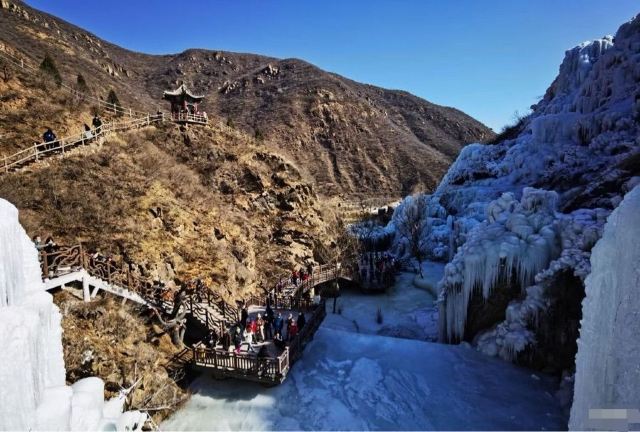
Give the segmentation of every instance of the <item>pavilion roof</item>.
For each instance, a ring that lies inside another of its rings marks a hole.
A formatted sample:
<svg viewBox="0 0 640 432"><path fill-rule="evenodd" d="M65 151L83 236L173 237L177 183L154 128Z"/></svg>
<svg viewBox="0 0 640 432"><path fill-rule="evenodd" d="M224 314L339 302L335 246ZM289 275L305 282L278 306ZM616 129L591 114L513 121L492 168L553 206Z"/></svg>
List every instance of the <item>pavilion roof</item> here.
<svg viewBox="0 0 640 432"><path fill-rule="evenodd" d="M198 103L200 101L204 98L204 95L195 95L189 91L185 84L181 84L178 88L172 91L163 91L163 99L171 100L177 98L184 97Z"/></svg>

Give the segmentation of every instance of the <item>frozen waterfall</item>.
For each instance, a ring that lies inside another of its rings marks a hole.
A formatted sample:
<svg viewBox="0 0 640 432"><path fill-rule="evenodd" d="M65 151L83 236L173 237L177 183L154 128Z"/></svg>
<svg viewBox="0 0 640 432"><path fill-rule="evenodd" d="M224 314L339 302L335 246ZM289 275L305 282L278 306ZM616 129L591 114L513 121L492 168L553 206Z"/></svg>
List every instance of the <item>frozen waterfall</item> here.
<svg viewBox="0 0 640 432"><path fill-rule="evenodd" d="M635 409L636 415L640 404L640 389L639 346L640 322L638 314L640 303L640 270L638 266L640 259L640 186L636 186L624 199L620 206L610 215L604 229L604 234L592 251L591 262L592 271L586 279L586 296L583 302L583 315L576 359L575 396L571 412L570 429L577 430L611 428L613 424L593 424L588 410L607 409ZM617 411L616 416L619 421L625 421L633 413ZM608 417L605 411L601 417Z"/></svg>
<svg viewBox="0 0 640 432"><path fill-rule="evenodd" d="M141 427L147 416L139 412L127 413L128 424L123 424L122 403L116 411L112 406L119 400L104 402L104 383L98 378L88 378L79 381L72 386L65 385L65 370L63 357L61 315L50 294L46 292L40 276L40 269L36 249L19 222L17 209L7 201L0 199L0 347L0 404L0 430L123 430L127 426L129 431Z"/></svg>

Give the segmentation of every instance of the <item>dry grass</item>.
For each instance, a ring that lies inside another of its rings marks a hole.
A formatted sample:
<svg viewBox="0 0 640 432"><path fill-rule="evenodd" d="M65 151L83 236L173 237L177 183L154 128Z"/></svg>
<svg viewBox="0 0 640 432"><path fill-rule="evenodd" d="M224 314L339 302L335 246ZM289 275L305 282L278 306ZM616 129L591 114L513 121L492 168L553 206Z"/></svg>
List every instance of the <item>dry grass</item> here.
<svg viewBox="0 0 640 432"><path fill-rule="evenodd" d="M132 386L138 379L142 380L130 396L130 405L132 409L177 405L186 396L186 392L176 385L172 379L168 376L164 366L176 352L176 348L171 344L170 337L151 324L148 316L132 306L123 306L110 298L100 300L87 304L64 292L58 292L54 299L63 312L63 342L67 381L71 383L88 376L98 376L105 381L106 397L115 396L120 388ZM156 422L161 420L170 410L153 411Z"/></svg>

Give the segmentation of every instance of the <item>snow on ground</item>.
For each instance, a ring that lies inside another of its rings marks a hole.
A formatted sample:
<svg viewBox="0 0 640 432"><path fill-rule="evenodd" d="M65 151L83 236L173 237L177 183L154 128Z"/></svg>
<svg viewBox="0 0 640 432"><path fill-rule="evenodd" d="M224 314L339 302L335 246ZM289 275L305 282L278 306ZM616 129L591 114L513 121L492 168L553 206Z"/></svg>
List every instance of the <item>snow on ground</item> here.
<svg viewBox="0 0 640 432"><path fill-rule="evenodd" d="M395 285L384 294L367 295L356 291L343 290L337 304L341 314L329 314L323 323L324 327L362 333L384 335L411 339L436 340L438 335L437 309L434 305L435 298L430 292L416 287L412 282L416 276L414 273L399 273ZM425 280L438 279L442 276L443 265L436 263L425 266ZM380 307L383 319L381 325L376 321L377 311ZM329 311L333 304L329 301Z"/></svg>
<svg viewBox="0 0 640 432"><path fill-rule="evenodd" d="M292 369L286 381L280 386L268 389L255 384L233 380L216 381L206 375L199 378L193 385L194 394L187 404L162 425L163 430L281 430L312 429L316 430L499 429L565 429L566 422L554 397L555 386L552 379L481 354L470 348L432 343L414 339L381 336L386 326L399 329L404 336L413 334L422 311L433 306L433 295L412 285L414 273L401 273L395 286L387 295L366 295L345 291L340 299L342 315L331 314L331 304L327 305L329 313L303 357ZM380 327L375 321L375 310L383 304L384 323ZM358 322L359 334L353 321ZM435 270L437 265L426 266Z"/></svg>

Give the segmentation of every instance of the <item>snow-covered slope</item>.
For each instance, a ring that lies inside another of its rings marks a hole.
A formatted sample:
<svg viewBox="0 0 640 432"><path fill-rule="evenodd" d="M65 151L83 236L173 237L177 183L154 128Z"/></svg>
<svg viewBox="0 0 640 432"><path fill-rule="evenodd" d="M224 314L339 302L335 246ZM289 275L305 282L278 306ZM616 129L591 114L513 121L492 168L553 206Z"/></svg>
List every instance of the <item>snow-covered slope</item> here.
<svg viewBox="0 0 640 432"><path fill-rule="evenodd" d="M576 430L605 426L589 422L589 409L604 409L617 408L638 409L640 405L640 340L640 315L638 311L640 304L640 199L640 186L636 186L607 220L602 238L593 249L591 259L592 271L586 279L586 297L583 303L583 317L576 362L575 397L571 413L570 428Z"/></svg>
<svg viewBox="0 0 640 432"><path fill-rule="evenodd" d="M582 308L580 304L585 294L584 280L591 271L591 249L601 236L606 218L620 203L624 194L640 182L640 21L640 15L620 27L615 36L583 43L566 52L557 76L540 102L532 107L532 113L522 120L496 144L472 144L465 147L429 200L429 220L423 232L432 258L448 261L440 288L440 339L449 342L468 340L484 353L567 376L573 375ZM408 202L416 198L410 196L397 209L386 231L392 231ZM406 241L397 236L394 246L397 253L406 255Z"/></svg>
<svg viewBox="0 0 640 432"><path fill-rule="evenodd" d="M132 430L134 424L141 427L147 415L136 412L122 413L123 397L104 403L104 383L98 378L87 378L79 381L70 387L65 385L65 370L63 357L61 315L50 294L46 292L42 281L36 249L19 222L17 209L5 200L0 199L0 348L0 430L124 430L125 426Z"/></svg>

